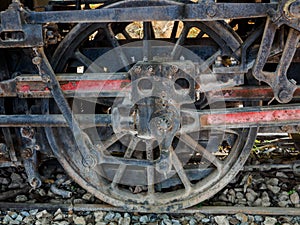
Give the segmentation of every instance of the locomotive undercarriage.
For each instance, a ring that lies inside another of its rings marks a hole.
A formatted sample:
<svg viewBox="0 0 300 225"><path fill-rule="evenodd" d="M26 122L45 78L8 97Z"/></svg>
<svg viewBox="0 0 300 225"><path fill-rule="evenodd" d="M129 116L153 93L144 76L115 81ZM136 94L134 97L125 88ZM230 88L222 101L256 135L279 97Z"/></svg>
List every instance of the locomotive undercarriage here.
<svg viewBox="0 0 300 225"><path fill-rule="evenodd" d="M113 3L94 1L82 5L61 1L50 1L44 8L49 11L37 12L22 6L19 1L14 1L6 11L1 12L0 47L1 67L0 98L1 155L0 166L24 166L31 186L35 188L43 184L37 167L42 161L55 157L74 180L97 197L113 205L144 211L172 211L194 205L211 197L229 183L243 166L251 150L258 129L292 133L299 133L300 87L296 85L300 80L297 74L299 67L299 1L260 2L202 1L198 2L142 1L118 1ZM163 37L158 36L154 21L169 21L169 34ZM140 32L136 37L128 28L137 22L140 26ZM102 3L95 9L88 9L89 3Z"/></svg>

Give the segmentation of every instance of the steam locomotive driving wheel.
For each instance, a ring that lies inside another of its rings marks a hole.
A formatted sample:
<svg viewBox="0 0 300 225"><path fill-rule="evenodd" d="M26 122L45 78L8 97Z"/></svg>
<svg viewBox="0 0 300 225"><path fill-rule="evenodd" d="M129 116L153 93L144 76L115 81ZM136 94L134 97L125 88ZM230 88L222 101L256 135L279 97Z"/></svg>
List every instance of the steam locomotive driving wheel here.
<svg viewBox="0 0 300 225"><path fill-rule="evenodd" d="M80 124L81 136L88 150L85 155L79 150L78 138L72 128L46 128L46 133L50 144L56 156L70 176L79 184L100 199L112 205L143 211L169 211L192 206L211 197L231 181L246 161L256 135L256 128L236 129L202 128L199 122L198 112L203 109L212 111L227 108L226 101L209 99L210 90L201 75L209 75L214 82L213 90L218 89L218 79L213 77L210 69L218 57L239 57L239 49L241 41L231 28L223 22L186 22L181 24L177 21L172 23L170 35L162 39L155 35L152 22L143 22L142 36L139 40L128 32L129 23L79 24L74 27L59 45L52 58L52 66L56 72L77 72L77 76L96 76L103 81L103 87L99 89L98 97L91 97L87 91L85 96L80 95L67 100L74 114L89 117L92 125ZM45 101L44 107L49 114L59 113L54 103ZM123 7L139 3L139 1L114 3L108 7ZM115 91L111 84L121 79L121 88ZM97 116L108 118L107 123L96 124ZM193 52L193 46L203 46L203 49L199 48ZM171 3L163 0L160 4ZM192 34L196 29L196 35Z"/></svg>

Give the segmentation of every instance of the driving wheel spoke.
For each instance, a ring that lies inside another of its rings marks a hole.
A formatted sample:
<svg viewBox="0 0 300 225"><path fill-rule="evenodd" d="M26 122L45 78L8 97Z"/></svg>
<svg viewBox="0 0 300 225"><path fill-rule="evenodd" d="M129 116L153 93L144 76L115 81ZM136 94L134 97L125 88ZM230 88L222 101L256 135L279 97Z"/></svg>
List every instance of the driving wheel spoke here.
<svg viewBox="0 0 300 225"><path fill-rule="evenodd" d="M124 36L126 40L131 40L132 38L128 32L124 29L122 32L122 33Z"/></svg>
<svg viewBox="0 0 300 225"><path fill-rule="evenodd" d="M101 147L101 148L106 150L108 148L118 141L120 139L126 135L126 133L122 133L120 134L115 134L110 138L107 140L102 142Z"/></svg>
<svg viewBox="0 0 300 225"><path fill-rule="evenodd" d="M199 144L192 138L188 135L184 134L183 133L180 137L181 140L186 143L189 147L193 149L197 152L201 154L203 158L204 158L214 165L219 171L222 169L223 165L221 161L209 151Z"/></svg>
<svg viewBox="0 0 300 225"><path fill-rule="evenodd" d="M151 22L144 22L143 25L143 30L144 34L143 39L143 60L146 61L151 60L152 56L151 51L151 44L149 40L151 40L152 32L152 26Z"/></svg>
<svg viewBox="0 0 300 225"><path fill-rule="evenodd" d="M111 187L116 188L118 183L120 183L121 180L123 176L126 169L126 165L124 164L120 164L114 176L113 180L111 184ZM131 158L132 155L136 147L138 142L136 142L138 141L134 138L133 137L129 144L124 155L124 158Z"/></svg>
<svg viewBox="0 0 300 225"><path fill-rule="evenodd" d="M109 24L104 28L106 35L107 39L109 40L111 44L114 49L113 49L123 65L127 72L128 70L129 72L129 66L128 68L129 63L127 58L122 49L122 48L119 43L112 28L111 24Z"/></svg>
<svg viewBox="0 0 300 225"><path fill-rule="evenodd" d="M190 26L185 24L185 25L178 39L175 44L171 53L171 58L176 59L178 58L182 48L182 46L186 39L188 33L190 29Z"/></svg>
<svg viewBox="0 0 300 225"><path fill-rule="evenodd" d="M203 72L207 70L214 62L215 64L215 62L217 58L217 57L221 55L221 51L220 49L213 54L213 55L203 62L201 64L199 68L199 71ZM200 78L200 83L205 84L205 82L208 82L204 80L205 81L201 81L201 76ZM208 91L210 90L206 90L204 91Z"/></svg>
<svg viewBox="0 0 300 225"><path fill-rule="evenodd" d="M179 25L179 21L175 21L173 25L173 27L171 35L171 39L175 39L176 37L176 36L178 29Z"/></svg>
<svg viewBox="0 0 300 225"><path fill-rule="evenodd" d="M148 195L153 195L155 192L155 187L154 189L155 181L155 171L153 166L148 166L147 169L147 181L148 191ZM147 160L153 161L153 141L147 141L146 144L146 152Z"/></svg>
<svg viewBox="0 0 300 225"><path fill-rule="evenodd" d="M198 35L197 34L196 38L200 38L206 33L204 31L200 31Z"/></svg>
<svg viewBox="0 0 300 225"><path fill-rule="evenodd" d="M185 188L185 190L188 194L191 190L192 186L190 181L188 177L180 160L172 147L170 147L172 163L181 181Z"/></svg>
<svg viewBox="0 0 300 225"><path fill-rule="evenodd" d="M79 61L87 68L88 68L88 71L93 73L97 73L105 71L102 68L97 65L80 51L81 50L77 49L74 54L74 57Z"/></svg>

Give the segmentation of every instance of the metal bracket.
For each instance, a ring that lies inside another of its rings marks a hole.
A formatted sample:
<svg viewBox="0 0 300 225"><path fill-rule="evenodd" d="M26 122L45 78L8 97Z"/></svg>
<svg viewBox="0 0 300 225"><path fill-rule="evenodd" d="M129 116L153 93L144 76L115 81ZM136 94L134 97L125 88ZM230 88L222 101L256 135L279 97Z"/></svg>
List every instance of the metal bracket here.
<svg viewBox="0 0 300 225"><path fill-rule="evenodd" d="M28 179L29 184L34 188L36 188L40 187L42 183L37 167L37 151L41 148L36 143L35 135L35 131L33 128L29 127L24 127L20 129L20 133L22 138L22 143L23 147L22 152L22 157L25 169Z"/></svg>
<svg viewBox="0 0 300 225"><path fill-rule="evenodd" d="M44 48L33 48L34 54L35 52L35 56L32 60L32 63L36 66L39 71L39 74L49 89L60 110L71 130L72 131L78 147L79 156L83 157L82 158L82 165L88 169L93 167L97 165L97 160L94 156L93 151L93 145L91 141L85 133L81 129L78 122L75 117L61 89L60 85L52 68L44 52Z"/></svg>
<svg viewBox="0 0 300 225"><path fill-rule="evenodd" d="M299 31L300 31L300 1L298 0L283 0L279 2L277 10L271 9L270 9L268 13L273 23L277 25L277 27L279 27L285 24Z"/></svg>
<svg viewBox="0 0 300 225"><path fill-rule="evenodd" d="M24 10L21 4L17 2L12 2L6 11L0 13L1 22L0 27L0 48L17 47L34 47L43 46L43 40L42 25L36 24L25 24L24 19L22 13Z"/></svg>
<svg viewBox="0 0 300 225"><path fill-rule="evenodd" d="M295 82L288 80L287 76L287 72L293 58L298 45L300 36L300 32L292 28L290 28L289 32L281 58L275 72L271 72L263 71L265 65L270 54L275 35L277 28L277 24L273 23L270 18L267 18L266 24L261 44L256 61L252 70L254 77L259 80L265 82L272 87L276 100L281 103L286 103L292 100L293 94L297 87Z"/></svg>
<svg viewBox="0 0 300 225"><path fill-rule="evenodd" d="M193 102L195 98L195 91L196 69L194 63L186 60L187 61L157 62L138 62L129 72L131 75L132 85L132 94L131 99L134 103L141 99L152 96L161 96L167 99L173 99L173 101L180 104Z"/></svg>

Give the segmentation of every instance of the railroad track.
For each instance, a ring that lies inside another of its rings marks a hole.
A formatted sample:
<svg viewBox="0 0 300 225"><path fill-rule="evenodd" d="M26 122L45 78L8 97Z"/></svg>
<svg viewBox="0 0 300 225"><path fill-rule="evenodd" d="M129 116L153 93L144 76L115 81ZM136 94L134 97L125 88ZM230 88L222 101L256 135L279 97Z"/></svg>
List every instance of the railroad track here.
<svg viewBox="0 0 300 225"><path fill-rule="evenodd" d="M190 208L178 210L174 212L161 211L160 213L166 213L175 215L178 214L193 214L197 213L213 215L227 214L230 215L241 213L252 215L263 215L278 216L282 215L289 216L300 216L300 208L294 208L272 207L254 207L232 206L203 206L199 207L195 206ZM56 211L59 209L65 212L87 212L102 211L106 211L123 212L121 213L127 212L134 213L134 211L127 209L115 207L107 204L61 204L39 203L20 203L4 202L0 202L0 210L14 210L18 211L23 210L39 210ZM151 213L150 211L146 213Z"/></svg>
<svg viewBox="0 0 300 225"><path fill-rule="evenodd" d="M277 199L281 198L279 194L291 190L296 184L300 184L299 179L298 166L298 160L289 162L281 160L282 164L268 164L264 157L269 157L270 161L275 160L281 142L292 144L292 140L286 136L272 136L264 134L264 136L259 136L260 143L256 143L260 148L261 163L253 161L253 157L249 159L244 168L238 175L236 180L228 185L215 196L215 197L193 207L172 211L150 211L146 212L123 208L115 207L99 201L86 201L86 203L76 203L75 199L83 198L83 192L77 190L77 195L72 198L65 198L55 195L45 200L37 198L36 202L32 203L32 198L28 197L28 202L15 202L17 195L23 194L28 196L38 190L30 190L29 186L23 187L22 191L11 192L12 194L8 200L0 198L0 210L2 213L0 216L0 222L5 220L5 216L13 214L20 215L25 212L35 211L43 215L53 215L50 220L54 220L56 213L61 212L65 220L72 218L71 220L89 215L95 220L98 213L105 215L120 215L124 218L129 215L132 224L137 217L139 222L142 217L149 218L154 215L158 218L155 222L164 220L162 218L168 215L171 220L178 221L184 218L196 218L195 215L200 215L209 220L208 224L218 224L216 221L221 218L226 220L230 218L236 218L240 215L245 215L248 219L260 216L265 221L269 218L276 219L279 223L284 218L289 217L297 222L300 215L300 209L297 205L290 204L285 207L278 207ZM269 194L271 206L267 207L242 205L236 202L231 204L229 201L224 200L221 196L229 192L228 190L235 190L236 194L243 193L245 196L249 189L255 190L260 198L263 191ZM293 177L293 185L284 187L284 182L288 182L289 178L278 177L279 183L277 186L281 188L280 193L272 195L271 189L262 190L258 190L257 183L263 183L270 184L270 180L277 179L278 172L285 174L289 177ZM42 179L46 182L42 185L41 189L48 193L51 189L49 181L55 177L60 177L56 172L50 177L45 177ZM66 185L57 186L60 190L69 191L72 189L73 181L70 186ZM277 145L276 149L271 149L270 143ZM110 221L107 221L103 218L103 224L109 224ZM252 180L251 184L247 184L250 176ZM42 220L33 215L35 221ZM52 199L58 201L55 203L49 203ZM266 180L262 182L261 179L266 175ZM289 151L289 149L283 149L283 153ZM69 223L80 224L82 223L69 222ZM227 206L220 204L220 201ZM296 189L295 192L300 192Z"/></svg>

